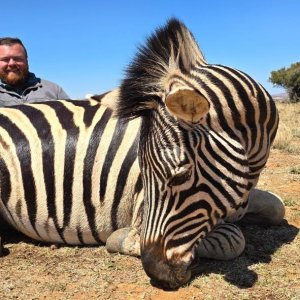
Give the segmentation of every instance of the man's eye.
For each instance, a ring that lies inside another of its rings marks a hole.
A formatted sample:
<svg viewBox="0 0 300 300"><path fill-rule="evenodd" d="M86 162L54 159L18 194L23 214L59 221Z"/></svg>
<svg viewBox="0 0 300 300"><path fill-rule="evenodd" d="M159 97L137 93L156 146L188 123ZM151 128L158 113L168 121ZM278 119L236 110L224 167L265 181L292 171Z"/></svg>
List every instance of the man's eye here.
<svg viewBox="0 0 300 300"><path fill-rule="evenodd" d="M16 57L13 59L17 62L24 62L25 61L24 58L20 57Z"/></svg>
<svg viewBox="0 0 300 300"><path fill-rule="evenodd" d="M19 62L23 62L26 60L22 57L2 57L4 58L0 58L0 61L3 62L8 63L11 59L16 62L21 63Z"/></svg>

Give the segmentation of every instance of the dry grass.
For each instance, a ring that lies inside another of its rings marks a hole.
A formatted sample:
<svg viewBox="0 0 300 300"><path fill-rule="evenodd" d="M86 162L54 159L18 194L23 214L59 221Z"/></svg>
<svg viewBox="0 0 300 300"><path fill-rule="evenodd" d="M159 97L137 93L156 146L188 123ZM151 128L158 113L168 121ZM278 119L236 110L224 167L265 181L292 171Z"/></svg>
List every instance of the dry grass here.
<svg viewBox="0 0 300 300"><path fill-rule="evenodd" d="M281 114L281 122L277 139L268 163L260 178L259 187L277 193L283 198L286 205L286 218L280 226L241 226L246 238L246 249L241 256L231 261L225 262L206 260L201 260L194 278L188 286L181 288L177 291L164 291L152 286L142 267L140 259L119 255L109 255L103 247L86 248L70 247L61 247L57 248L34 243L20 234L13 234L9 231L5 231L5 236L7 253L5 257L0 258L0 299L72 299L76 300L93 299L129 299L164 300L179 299L183 300L236 299L251 299L293 300L300 299L300 238L299 234L300 222L300 176L299 172L300 160L299 150L300 132L299 120L300 104L285 105L280 103L278 107Z"/></svg>
<svg viewBox="0 0 300 300"><path fill-rule="evenodd" d="M300 103L277 103L277 107L279 111L280 117L280 121L278 130L275 141L274 140L273 148L296 154L300 154Z"/></svg>

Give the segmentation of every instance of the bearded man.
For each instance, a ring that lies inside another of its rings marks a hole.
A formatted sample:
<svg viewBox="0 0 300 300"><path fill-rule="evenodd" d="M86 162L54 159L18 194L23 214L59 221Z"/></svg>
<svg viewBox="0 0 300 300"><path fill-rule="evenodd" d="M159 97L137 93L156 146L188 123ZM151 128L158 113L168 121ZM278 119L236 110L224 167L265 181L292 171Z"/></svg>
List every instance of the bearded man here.
<svg viewBox="0 0 300 300"><path fill-rule="evenodd" d="M0 106L9 106L21 104L23 103L38 102L61 99L70 99L61 87L54 83L43 79L37 78L34 73L29 72L29 68L27 50L20 39L16 38L5 37L0 39Z"/></svg>

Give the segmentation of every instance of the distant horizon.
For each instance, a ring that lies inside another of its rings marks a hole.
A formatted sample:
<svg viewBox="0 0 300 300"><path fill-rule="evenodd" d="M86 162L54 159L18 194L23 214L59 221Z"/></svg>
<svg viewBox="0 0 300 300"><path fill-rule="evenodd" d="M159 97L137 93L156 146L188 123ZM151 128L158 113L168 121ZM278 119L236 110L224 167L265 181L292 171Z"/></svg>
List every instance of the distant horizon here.
<svg viewBox="0 0 300 300"><path fill-rule="evenodd" d="M159 26L163 26L170 17L176 17L186 24L195 37L208 62L230 66L246 73L263 85L271 95L284 92L284 88L276 87L268 81L272 72L299 60L300 39L296 38L300 25L300 1L294 0L283 1L279 0L254 0L248 2L233 0L227 2L218 0L209 2L197 1L187 1L183 4L180 0L166 1L141 1L133 0L108 2L91 0L70 3L56 0L45 2L30 0L21 2L11 1L6 3L1 15L2 25L0 31L0 37L7 36L19 37L28 49L30 70L37 76L60 84L71 98L80 99L87 94L99 94L118 87L124 75L124 71L136 52L138 46L144 43L146 38Z"/></svg>

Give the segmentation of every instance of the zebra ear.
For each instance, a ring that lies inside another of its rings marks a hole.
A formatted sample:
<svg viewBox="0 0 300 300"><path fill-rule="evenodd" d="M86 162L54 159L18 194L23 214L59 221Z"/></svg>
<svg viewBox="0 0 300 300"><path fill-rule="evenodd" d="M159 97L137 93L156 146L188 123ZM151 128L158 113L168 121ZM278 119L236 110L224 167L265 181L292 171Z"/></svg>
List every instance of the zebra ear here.
<svg viewBox="0 0 300 300"><path fill-rule="evenodd" d="M169 94L166 98L166 105L169 111L176 117L190 123L200 123L202 119L209 111L210 105L207 99L202 95L198 92L194 90L184 89L178 89L177 91Z"/></svg>

